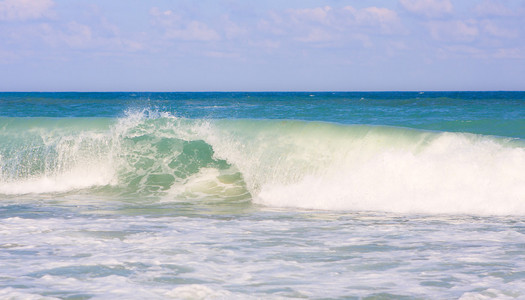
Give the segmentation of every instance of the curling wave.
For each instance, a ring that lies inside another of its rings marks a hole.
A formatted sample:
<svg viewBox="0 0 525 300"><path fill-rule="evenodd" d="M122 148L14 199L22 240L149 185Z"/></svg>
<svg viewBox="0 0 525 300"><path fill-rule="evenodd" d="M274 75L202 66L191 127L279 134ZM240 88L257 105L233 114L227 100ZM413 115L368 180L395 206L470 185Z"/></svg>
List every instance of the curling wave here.
<svg viewBox="0 0 525 300"><path fill-rule="evenodd" d="M436 213L525 215L525 144L522 140L461 133L433 132L391 127L359 125L344 125L316 122L269 120L190 120L156 112L143 111L131 113L121 119L99 118L52 119L48 118L0 118L0 194L51 193L73 193L79 191L125 194L160 195L177 199L199 199L244 200L270 206L336 210L365 210L407 213Z"/></svg>

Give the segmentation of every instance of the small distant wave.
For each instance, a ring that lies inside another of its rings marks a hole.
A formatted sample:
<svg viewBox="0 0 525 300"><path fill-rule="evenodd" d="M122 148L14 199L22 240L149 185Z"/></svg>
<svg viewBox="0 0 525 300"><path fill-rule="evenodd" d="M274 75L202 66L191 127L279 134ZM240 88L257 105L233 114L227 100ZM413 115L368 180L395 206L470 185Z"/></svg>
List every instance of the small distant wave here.
<svg viewBox="0 0 525 300"><path fill-rule="evenodd" d="M269 120L197 120L178 118L166 113L143 110L128 113L124 118L0 118L0 194L56 193L99 192L122 194L160 195L177 199L210 199L251 201L258 204L281 207L334 210L382 211L406 213L431 213L493 215L525 215L525 145L523 140L461 133L424 131L393 127L358 125L344 125L316 122Z"/></svg>

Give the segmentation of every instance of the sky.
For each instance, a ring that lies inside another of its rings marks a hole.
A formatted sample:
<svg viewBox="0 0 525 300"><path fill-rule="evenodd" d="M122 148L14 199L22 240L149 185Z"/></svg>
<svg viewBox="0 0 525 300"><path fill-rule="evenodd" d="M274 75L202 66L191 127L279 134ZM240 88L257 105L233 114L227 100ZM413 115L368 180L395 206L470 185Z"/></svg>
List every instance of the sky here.
<svg viewBox="0 0 525 300"><path fill-rule="evenodd" d="M192 0L0 0L0 91L370 91L525 90L525 0L347 0Z"/></svg>

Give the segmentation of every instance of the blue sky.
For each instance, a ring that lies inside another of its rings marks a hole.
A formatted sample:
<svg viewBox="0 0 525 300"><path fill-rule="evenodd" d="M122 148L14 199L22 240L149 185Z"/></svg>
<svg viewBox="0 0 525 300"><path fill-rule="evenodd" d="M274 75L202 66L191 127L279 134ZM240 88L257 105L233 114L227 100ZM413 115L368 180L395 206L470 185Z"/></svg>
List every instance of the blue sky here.
<svg viewBox="0 0 525 300"><path fill-rule="evenodd" d="M196 1L174 0L0 0L0 91L272 91L321 90L340 91L413 90L525 90L525 0L396 0L391 1L297 0L206 0Z"/></svg>

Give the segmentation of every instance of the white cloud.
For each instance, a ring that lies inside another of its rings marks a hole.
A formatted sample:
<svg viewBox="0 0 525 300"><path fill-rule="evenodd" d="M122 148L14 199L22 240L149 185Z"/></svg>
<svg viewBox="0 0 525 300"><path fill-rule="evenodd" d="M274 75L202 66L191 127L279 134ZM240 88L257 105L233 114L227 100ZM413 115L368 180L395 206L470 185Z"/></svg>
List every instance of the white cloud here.
<svg viewBox="0 0 525 300"><path fill-rule="evenodd" d="M478 15L483 16L500 16L502 17L515 15L515 12L514 12L509 8L504 5L501 1L486 0L476 5L476 6L474 10Z"/></svg>
<svg viewBox="0 0 525 300"><path fill-rule="evenodd" d="M503 49L498 49L494 55L495 58L506 59L524 59L525 57L525 49L513 48L501 48Z"/></svg>
<svg viewBox="0 0 525 300"><path fill-rule="evenodd" d="M445 46L442 48L438 49L438 57L442 59L449 59L453 57L472 57L480 59L485 59L489 57L488 53L482 49L467 45L451 45L449 46Z"/></svg>
<svg viewBox="0 0 525 300"><path fill-rule="evenodd" d="M102 27L91 24L82 23L77 21L70 21L68 22L42 22L26 24L13 31L11 36L6 37L11 45L16 45L17 52L27 53L19 56L30 55L34 49L44 52L51 49L53 53L59 53L66 52L70 49L81 49L90 50L93 55L104 53L108 55L116 54L118 55L124 52L131 52L143 49L142 43L129 39L120 35L108 35ZM118 32L118 27L114 29ZM25 52L23 50L32 50Z"/></svg>
<svg viewBox="0 0 525 300"><path fill-rule="evenodd" d="M239 53L235 52L215 51L205 51L203 54L208 57L214 58L229 59L237 59L241 58L241 55Z"/></svg>
<svg viewBox="0 0 525 300"><path fill-rule="evenodd" d="M275 50L279 49L281 46L281 42L275 40L271 40L268 39L264 40L250 41L248 44L253 47L255 47L259 49L263 49L267 52L272 52Z"/></svg>
<svg viewBox="0 0 525 300"><path fill-rule="evenodd" d="M228 15L223 15L221 19L221 28L222 28L227 39L233 39L244 36L248 33L248 29L239 25L231 20Z"/></svg>
<svg viewBox="0 0 525 300"><path fill-rule="evenodd" d="M509 29L498 26L495 22L489 20L485 20L481 22L481 26L484 32L494 37L501 38L513 39L518 37L518 32L514 29Z"/></svg>
<svg viewBox="0 0 525 300"><path fill-rule="evenodd" d="M374 7L369 7L358 9L351 6L339 7L324 6L322 7L299 9L291 9L284 12L280 15L274 12L269 18L260 23L265 25L262 27L270 33L289 36L296 41L305 42L323 43L343 42L350 39L361 42L366 47L371 46L370 36L381 34L393 34L405 32L403 27L395 11L386 8Z"/></svg>
<svg viewBox="0 0 525 300"><path fill-rule="evenodd" d="M190 21L179 27L166 29L166 37L172 39L190 40L201 41L208 41L219 40L220 38L217 32L211 29L205 24L201 22L195 21Z"/></svg>
<svg viewBox="0 0 525 300"><path fill-rule="evenodd" d="M302 9L298 9L290 10L290 15L292 19L296 22L315 22L324 24L328 24L330 21L329 13L333 10L329 5L324 7L310 8Z"/></svg>
<svg viewBox="0 0 525 300"><path fill-rule="evenodd" d="M269 13L268 11L267 17L259 20L257 26L257 27L259 31L268 33L274 35L284 35L286 32L283 27L285 26L285 20L279 13L274 11L270 11Z"/></svg>
<svg viewBox="0 0 525 300"><path fill-rule="evenodd" d="M327 31L320 28L312 28L307 34L306 36L302 36L297 38L296 40L303 42L327 42L332 40L336 38L336 36Z"/></svg>
<svg viewBox="0 0 525 300"><path fill-rule="evenodd" d="M93 45L93 36L91 27L73 21L67 24L67 32L62 34L62 38L65 43L71 47L76 48L80 48Z"/></svg>
<svg viewBox="0 0 525 300"><path fill-rule="evenodd" d="M401 5L408 11L410 12L428 17L438 17L452 13L453 9L453 6L450 0L400 0Z"/></svg>
<svg viewBox="0 0 525 300"><path fill-rule="evenodd" d="M342 30L351 26L365 26L376 26L385 29L394 25L399 25L399 20L396 12L386 8L372 7L368 7L361 9L357 9L351 6L347 6L342 8L333 8L329 6L314 8L306 9L297 9L288 11L291 20L292 20L297 24L312 24L328 26Z"/></svg>
<svg viewBox="0 0 525 300"><path fill-rule="evenodd" d="M33 19L37 19L50 16L51 14L51 8L55 3L51 0L5 0L0 2L0 20L7 21L14 21L19 20L21 21Z"/></svg>
<svg viewBox="0 0 525 300"><path fill-rule="evenodd" d="M373 7L369 7L358 10L352 7L348 6L343 9L349 12L355 20L355 24L363 26L376 26L380 28L382 33L393 33L401 29L401 25L398 17L396 12L392 10L385 8Z"/></svg>
<svg viewBox="0 0 525 300"><path fill-rule="evenodd" d="M154 24L159 25L164 31L164 36L169 39L178 39L188 41L211 41L220 40L220 35L214 30L209 27L206 23L195 20L189 20L181 15L177 14L170 10L161 11L157 7L153 7L150 11L150 15L154 18Z"/></svg>
<svg viewBox="0 0 525 300"><path fill-rule="evenodd" d="M464 21L456 20L454 21L436 21L428 22L427 25L432 37L437 40L442 41L461 42L470 42L474 40L479 34L479 29L476 20L468 20Z"/></svg>
<svg viewBox="0 0 525 300"><path fill-rule="evenodd" d="M466 57L486 60L489 59L521 59L525 58L525 49L513 47L509 48L503 48L487 49L466 45L453 45L449 46L446 46L438 50L439 56L442 59L448 59L452 57Z"/></svg>
<svg viewBox="0 0 525 300"><path fill-rule="evenodd" d="M0 64L7 64L15 62L21 58L22 56L20 52L21 51L11 51L5 50L0 48Z"/></svg>

